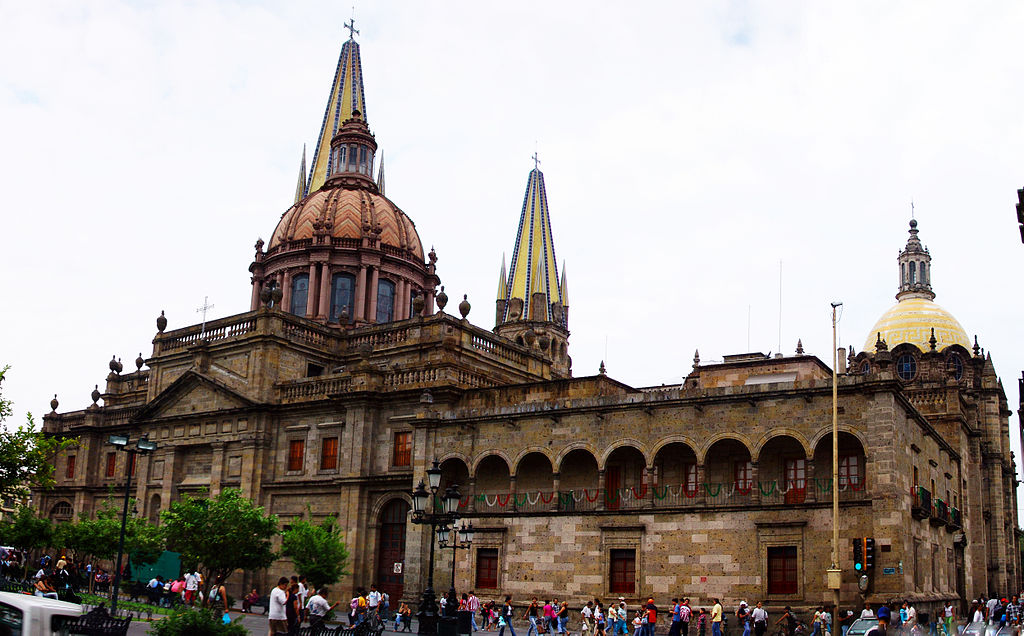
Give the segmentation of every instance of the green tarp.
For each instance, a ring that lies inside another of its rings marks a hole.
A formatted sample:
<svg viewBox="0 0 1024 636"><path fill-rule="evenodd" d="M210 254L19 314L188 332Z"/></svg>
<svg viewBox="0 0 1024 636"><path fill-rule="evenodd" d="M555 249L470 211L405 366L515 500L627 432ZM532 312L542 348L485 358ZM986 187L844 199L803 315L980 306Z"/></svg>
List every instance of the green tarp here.
<svg viewBox="0 0 1024 636"><path fill-rule="evenodd" d="M180 575L181 569L180 554L175 552L164 551L155 562L143 565L136 565L132 559L130 574L131 580L147 582L159 575L166 581L175 579Z"/></svg>

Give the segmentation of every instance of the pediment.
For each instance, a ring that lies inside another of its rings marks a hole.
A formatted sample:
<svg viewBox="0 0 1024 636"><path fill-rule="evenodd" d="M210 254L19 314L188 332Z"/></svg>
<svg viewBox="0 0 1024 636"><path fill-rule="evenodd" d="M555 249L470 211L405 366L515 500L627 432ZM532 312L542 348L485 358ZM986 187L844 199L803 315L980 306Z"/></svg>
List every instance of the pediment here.
<svg viewBox="0 0 1024 636"><path fill-rule="evenodd" d="M220 382L194 370L189 370L165 389L137 415L135 419L142 420L177 417L252 407L257 404L245 396Z"/></svg>

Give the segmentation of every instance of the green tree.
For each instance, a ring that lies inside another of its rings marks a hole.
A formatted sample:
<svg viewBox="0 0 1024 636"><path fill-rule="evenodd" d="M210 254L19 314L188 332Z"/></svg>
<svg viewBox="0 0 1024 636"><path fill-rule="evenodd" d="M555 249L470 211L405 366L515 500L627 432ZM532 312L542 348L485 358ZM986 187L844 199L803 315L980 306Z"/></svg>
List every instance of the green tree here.
<svg viewBox="0 0 1024 636"><path fill-rule="evenodd" d="M12 546L27 551L48 547L52 539L54 530L52 522L47 519L39 517L33 509L27 506L20 506L13 515L4 519L0 526L0 544ZM25 568L25 576L27 577L29 563L26 559Z"/></svg>
<svg viewBox="0 0 1024 636"><path fill-rule="evenodd" d="M54 544L75 552L77 557L89 559L113 560L116 556L119 543L122 511L113 497L107 497L93 518L84 517L75 522L67 522L58 525L55 533ZM131 554L135 563L150 563L156 560L164 550L165 540L162 529L137 516L129 515L125 525L125 554ZM129 509L133 504L134 500L130 500Z"/></svg>
<svg viewBox="0 0 1024 636"><path fill-rule="evenodd" d="M31 413L27 414L27 422L13 429L5 425L6 421L13 413L12 403L0 396L0 498L27 498L31 487L45 489L53 487L53 460L56 453L78 442L74 439L61 439L47 435L37 430ZM0 387L9 367L5 366L0 371Z"/></svg>
<svg viewBox="0 0 1024 636"><path fill-rule="evenodd" d="M210 581L219 576L226 578L236 569L255 570L269 567L277 556L272 549L271 538L278 534L276 515L266 515L263 508L244 498L238 489L225 489L215 498L195 498L188 496L171 504L170 508L162 513L163 529L166 534L168 548L180 553L185 563L198 563L207 573Z"/></svg>
<svg viewBox="0 0 1024 636"><path fill-rule="evenodd" d="M346 569L349 557L349 552L334 517L329 517L319 524L296 517L289 528L283 532L282 553L292 558L298 574L305 575L314 588L335 583L343 576L348 573Z"/></svg>
<svg viewBox="0 0 1024 636"><path fill-rule="evenodd" d="M250 634L248 630L240 624L241 616L228 624L222 623L210 609L201 609L197 610L186 607L181 607L168 617L153 623L150 633L160 636L243 636Z"/></svg>

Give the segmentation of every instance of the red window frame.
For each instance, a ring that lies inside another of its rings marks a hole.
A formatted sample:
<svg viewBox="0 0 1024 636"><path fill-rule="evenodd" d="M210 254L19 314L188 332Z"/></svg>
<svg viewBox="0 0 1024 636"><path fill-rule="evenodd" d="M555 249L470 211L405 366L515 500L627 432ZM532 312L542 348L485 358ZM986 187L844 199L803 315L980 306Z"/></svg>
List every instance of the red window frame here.
<svg viewBox="0 0 1024 636"><path fill-rule="evenodd" d="M106 459L106 477L114 477L116 473L116 452L108 452Z"/></svg>
<svg viewBox="0 0 1024 636"><path fill-rule="evenodd" d="M687 495L693 496L697 491L699 486L697 478L698 474L696 463L683 463L683 481L682 485Z"/></svg>
<svg viewBox="0 0 1024 636"><path fill-rule="evenodd" d="M848 488L855 491L859 491L864 489L864 482L863 459L859 454L839 455L839 480L840 488Z"/></svg>
<svg viewBox="0 0 1024 636"><path fill-rule="evenodd" d="M399 467L411 465L411 431L403 431L394 433L393 466Z"/></svg>
<svg viewBox="0 0 1024 636"><path fill-rule="evenodd" d="M609 557L609 592L614 593L635 593L636 565L636 551L632 549L611 549Z"/></svg>
<svg viewBox="0 0 1024 636"><path fill-rule="evenodd" d="M804 502L806 494L806 459L802 457L791 457L785 459L784 466L785 487L786 491L785 498L785 503L790 504L796 504Z"/></svg>
<svg viewBox="0 0 1024 636"><path fill-rule="evenodd" d="M498 585L498 552L497 548L477 548L476 573L476 588L497 589Z"/></svg>
<svg viewBox="0 0 1024 636"><path fill-rule="evenodd" d="M776 547L767 547L768 595L792 595L798 592L797 548L793 546L780 546Z"/></svg>
<svg viewBox="0 0 1024 636"><path fill-rule="evenodd" d="M129 454L130 459L129 460L129 466L130 474L133 478L136 474L137 454L131 451Z"/></svg>
<svg viewBox="0 0 1024 636"><path fill-rule="evenodd" d="M67 457L66 476L67 479L73 479L74 477L76 462L76 455L70 455Z"/></svg>
<svg viewBox="0 0 1024 636"><path fill-rule="evenodd" d="M333 470L337 468L338 460L338 445L339 441L337 437L323 438L322 445L322 449L320 467L321 470Z"/></svg>
<svg viewBox="0 0 1024 636"><path fill-rule="evenodd" d="M289 449L287 465L287 471L300 471L303 469L304 459L304 440L291 440L289 443Z"/></svg>
<svg viewBox="0 0 1024 636"><path fill-rule="evenodd" d="M738 460L734 462L734 488L741 494L749 494L752 488L752 462L749 460Z"/></svg>

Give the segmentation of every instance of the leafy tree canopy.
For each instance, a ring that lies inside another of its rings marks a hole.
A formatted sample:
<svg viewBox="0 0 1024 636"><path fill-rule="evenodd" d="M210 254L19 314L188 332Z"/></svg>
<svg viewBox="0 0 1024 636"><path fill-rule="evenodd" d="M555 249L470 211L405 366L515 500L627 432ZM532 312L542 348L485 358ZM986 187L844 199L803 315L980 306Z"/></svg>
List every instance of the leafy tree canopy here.
<svg viewBox="0 0 1024 636"><path fill-rule="evenodd" d="M298 574L305 575L314 588L332 584L348 573L346 569L349 557L349 552L334 517L329 517L319 524L296 517L290 527L283 533L282 550L284 555L292 558Z"/></svg>
<svg viewBox="0 0 1024 636"><path fill-rule="evenodd" d="M226 579L235 569L254 570L270 567L277 555L272 549L271 538L278 533L276 515L266 515L263 508L243 497L238 489L226 489L214 498L195 498L188 496L171 504L162 514L163 522L162 529L166 533L168 548L180 553L185 565L196 563L206 570L211 580L221 575Z"/></svg>
<svg viewBox="0 0 1024 636"><path fill-rule="evenodd" d="M196 610L190 608L182 607L168 617L153 623L150 633L160 636L243 636L250 634L248 630L240 624L241 617L236 618L233 622L225 624L218 620L215 614L207 608Z"/></svg>
<svg viewBox="0 0 1024 636"><path fill-rule="evenodd" d="M119 543L122 511L111 493L96 513L95 518L84 517L75 522L69 522L58 524L55 531L54 544L73 551L80 557L91 557L96 559L113 560L116 556ZM155 561L164 550L165 540L163 530L144 519L130 514L125 525L125 553L130 554L135 563L150 563ZM134 500L129 501L129 510L134 506Z"/></svg>
<svg viewBox="0 0 1024 636"><path fill-rule="evenodd" d="M26 423L14 428L7 427L6 421L13 413L12 403L0 394L0 498L27 498L30 488L49 488L53 486L53 459L56 453L78 442L73 439L60 439L46 435L36 429L32 414L28 414ZM9 367L5 366L0 371L0 388L3 379Z"/></svg>

